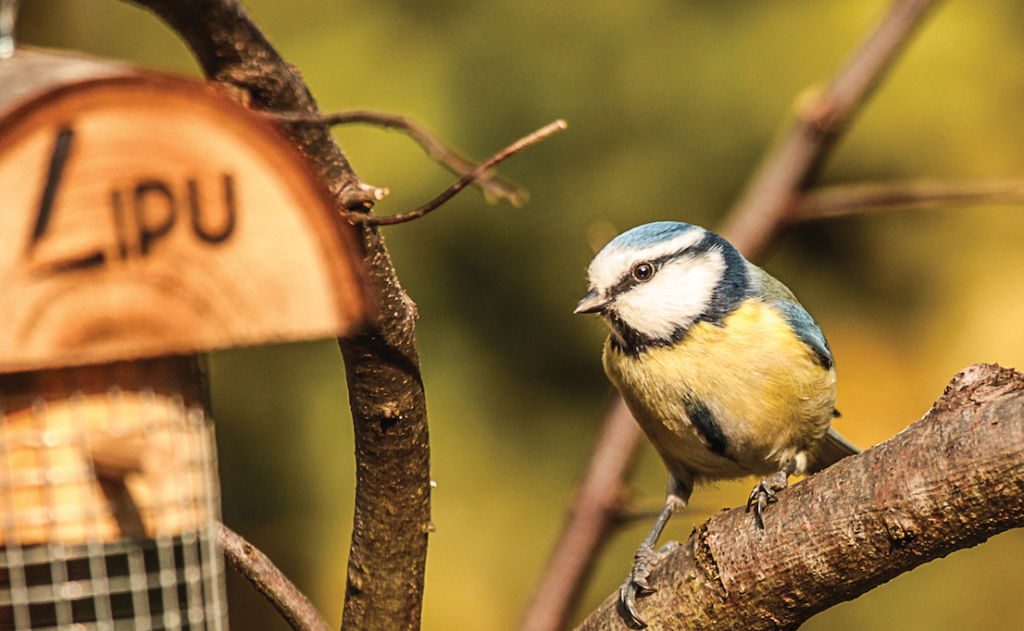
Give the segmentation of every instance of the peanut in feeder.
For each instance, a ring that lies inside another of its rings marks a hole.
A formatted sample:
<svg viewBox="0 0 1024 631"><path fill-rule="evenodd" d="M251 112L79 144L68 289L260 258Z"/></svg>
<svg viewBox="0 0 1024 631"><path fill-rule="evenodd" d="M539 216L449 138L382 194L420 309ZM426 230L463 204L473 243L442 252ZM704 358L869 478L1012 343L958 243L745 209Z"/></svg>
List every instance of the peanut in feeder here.
<svg viewBox="0 0 1024 631"><path fill-rule="evenodd" d="M361 252L351 227L340 218L325 190L278 129L208 85L77 56L21 49L0 64L0 423L0 629L220 629L225 623L220 556L212 532L220 513L214 444L198 353L218 348L345 335L359 325L365 310Z"/></svg>

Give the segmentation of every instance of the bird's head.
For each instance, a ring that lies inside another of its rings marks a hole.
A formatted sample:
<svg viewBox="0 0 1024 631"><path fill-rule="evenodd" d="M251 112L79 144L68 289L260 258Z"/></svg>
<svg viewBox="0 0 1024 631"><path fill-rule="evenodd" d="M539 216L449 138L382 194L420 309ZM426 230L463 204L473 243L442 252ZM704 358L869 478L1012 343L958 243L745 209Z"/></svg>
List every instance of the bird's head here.
<svg viewBox="0 0 1024 631"><path fill-rule="evenodd" d="M718 235L700 227L678 222L656 222L639 226L617 236L598 253L588 268L589 290L575 309L575 313L600 313L611 329L614 343L627 353L638 353L650 347L669 345L682 339L693 325L700 321L718 322L732 311L749 295L748 264L733 247Z"/></svg>

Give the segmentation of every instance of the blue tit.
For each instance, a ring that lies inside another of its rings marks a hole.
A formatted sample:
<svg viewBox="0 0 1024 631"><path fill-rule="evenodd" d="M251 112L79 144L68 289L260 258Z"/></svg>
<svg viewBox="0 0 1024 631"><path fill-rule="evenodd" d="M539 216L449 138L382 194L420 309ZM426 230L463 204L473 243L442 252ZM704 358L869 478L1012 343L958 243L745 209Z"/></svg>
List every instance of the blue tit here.
<svg viewBox="0 0 1024 631"><path fill-rule="evenodd" d="M631 574L620 591L620 601L636 626L644 626L636 610L635 596L653 591L646 579L659 557L653 548L672 513L685 507L696 483L764 475L747 500L761 529L766 506L788 483L788 476L818 471L858 451L829 428L835 412L835 372L832 354L819 327L786 286L747 260L722 237L700 227L678 222L656 222L636 227L616 237L598 253L588 268L589 289L574 313L600 313L610 329L603 356L604 369L669 470L669 488L664 508L636 554Z"/></svg>

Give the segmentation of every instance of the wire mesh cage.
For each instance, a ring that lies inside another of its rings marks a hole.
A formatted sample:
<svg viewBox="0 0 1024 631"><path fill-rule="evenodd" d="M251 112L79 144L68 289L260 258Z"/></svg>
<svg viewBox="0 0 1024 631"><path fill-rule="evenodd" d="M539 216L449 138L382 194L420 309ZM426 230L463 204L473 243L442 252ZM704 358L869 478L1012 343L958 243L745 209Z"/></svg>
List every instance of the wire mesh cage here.
<svg viewBox="0 0 1024 631"><path fill-rule="evenodd" d="M78 394L56 401L38 398L19 410L4 412L0 424L0 629L116 630L120 629L217 630L226 628L222 557L216 544L216 525L219 519L219 497L213 429L200 405L187 405L181 395L158 394L152 390L127 391L115 386L102 393Z"/></svg>

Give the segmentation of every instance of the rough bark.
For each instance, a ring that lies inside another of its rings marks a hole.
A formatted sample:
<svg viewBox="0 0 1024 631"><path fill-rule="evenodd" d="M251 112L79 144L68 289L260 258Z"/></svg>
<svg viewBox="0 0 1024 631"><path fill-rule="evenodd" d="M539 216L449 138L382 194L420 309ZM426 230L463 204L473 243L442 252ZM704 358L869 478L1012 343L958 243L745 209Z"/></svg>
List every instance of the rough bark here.
<svg viewBox="0 0 1024 631"><path fill-rule="evenodd" d="M378 311L376 320L363 334L339 340L344 359L355 432L357 489L342 629L419 629L427 540L430 529L430 482L428 429L425 402L414 335L415 307L399 285L377 228L366 226L360 228L369 253L371 284L377 289Z"/></svg>
<svg viewBox="0 0 1024 631"><path fill-rule="evenodd" d="M651 577L656 593L640 600L640 608L651 629L794 629L818 612L855 597L929 561L978 544L999 533L1024 524L1024 374L991 365L974 365L957 374L929 413L895 437L855 457L849 458L781 492L766 514L766 530L757 530L751 516L738 508L712 517L664 560ZM615 594L581 625L580 630L623 629Z"/></svg>

